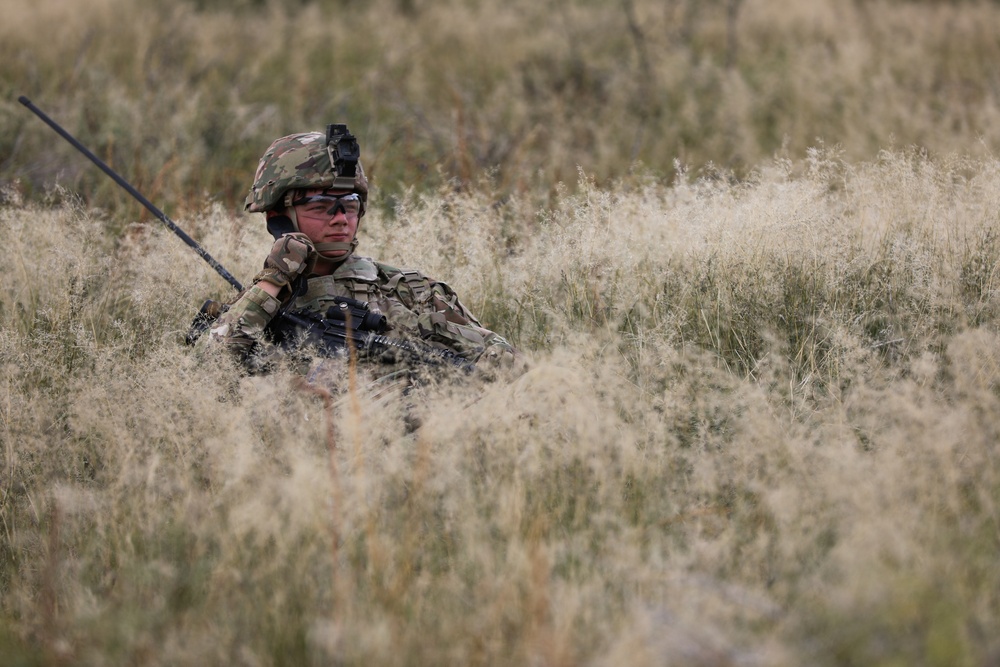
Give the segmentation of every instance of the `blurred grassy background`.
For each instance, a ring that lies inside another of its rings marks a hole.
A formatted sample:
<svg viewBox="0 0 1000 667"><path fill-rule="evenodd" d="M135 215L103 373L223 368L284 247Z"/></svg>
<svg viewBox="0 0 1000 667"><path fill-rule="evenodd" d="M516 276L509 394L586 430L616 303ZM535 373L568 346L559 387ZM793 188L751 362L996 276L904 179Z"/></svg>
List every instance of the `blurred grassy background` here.
<svg viewBox="0 0 1000 667"><path fill-rule="evenodd" d="M381 204L390 208L404 189L467 188L488 177L499 194L549 198L558 182L574 187L578 167L604 185L629 176L638 164L669 183L680 164L697 174L709 163L741 177L773 155L796 159L821 142L841 147L847 160L872 159L881 148L918 145L935 154L993 155L1000 144L1000 77L998 73L1000 6L990 2L715 0L618 1L582 0L488 2L473 0L195 0L137 2L129 0L36 0L7 7L0 30L0 177L36 197L56 181L127 220L145 213L15 101L24 93L148 195L177 213L199 209L207 199L239 208L259 156L274 137L345 121L359 137Z"/></svg>

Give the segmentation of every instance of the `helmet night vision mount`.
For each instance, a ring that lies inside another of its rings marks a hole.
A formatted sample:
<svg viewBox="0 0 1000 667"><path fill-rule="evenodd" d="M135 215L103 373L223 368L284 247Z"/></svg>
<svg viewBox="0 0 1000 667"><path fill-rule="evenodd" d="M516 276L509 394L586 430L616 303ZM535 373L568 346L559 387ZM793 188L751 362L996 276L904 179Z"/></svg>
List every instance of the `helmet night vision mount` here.
<svg viewBox="0 0 1000 667"><path fill-rule="evenodd" d="M331 166L335 174L332 189L354 190L355 182L360 154L360 149L357 139L348 129L346 124L329 124L327 127L326 144Z"/></svg>

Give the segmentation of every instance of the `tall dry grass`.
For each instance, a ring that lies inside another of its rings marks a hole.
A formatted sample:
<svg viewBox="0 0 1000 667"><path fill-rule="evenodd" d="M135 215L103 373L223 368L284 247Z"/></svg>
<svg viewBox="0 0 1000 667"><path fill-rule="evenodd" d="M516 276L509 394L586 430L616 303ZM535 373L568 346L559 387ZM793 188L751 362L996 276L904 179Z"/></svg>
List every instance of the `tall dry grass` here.
<svg viewBox="0 0 1000 667"><path fill-rule="evenodd" d="M541 213L515 198L498 207L492 192L412 194L391 214L376 210L365 221L362 251L426 270L453 283L491 326L508 333L531 357L531 371L509 382L460 381L429 385L402 401L358 392L329 409L287 369L266 377L245 378L223 359L197 359L179 340L202 296L226 291L222 281L164 229L134 225L117 245L104 232L104 215L66 198L44 207L8 195L0 211L0 240L12 262L0 303L3 479L0 489L0 652L16 664L816 664L991 664L1000 652L994 629L1000 619L1000 477L996 448L1000 410L996 270L1000 164L992 159L935 160L914 152L889 152L861 164L817 149L807 160L767 162L746 181L683 178L666 188L652 180L604 190L586 177ZM259 223L210 207L183 220L236 275L251 274L267 241Z"/></svg>

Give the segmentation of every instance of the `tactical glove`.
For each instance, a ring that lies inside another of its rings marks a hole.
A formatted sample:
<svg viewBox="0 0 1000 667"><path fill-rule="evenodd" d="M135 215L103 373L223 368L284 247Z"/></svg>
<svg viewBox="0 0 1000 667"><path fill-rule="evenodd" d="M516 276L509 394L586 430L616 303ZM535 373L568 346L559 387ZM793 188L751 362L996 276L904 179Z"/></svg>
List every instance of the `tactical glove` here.
<svg viewBox="0 0 1000 667"><path fill-rule="evenodd" d="M512 379L525 373L528 369L528 361L524 356L516 352L506 341L499 337L498 341L488 345L483 352L476 360L476 373L485 380L492 381L502 378Z"/></svg>
<svg viewBox="0 0 1000 667"><path fill-rule="evenodd" d="M260 281L269 282L281 288L290 286L293 281L301 275L309 275L314 268L318 255L312 242L306 234L300 233L290 233L277 238L264 264L264 269L255 277L255 282Z"/></svg>

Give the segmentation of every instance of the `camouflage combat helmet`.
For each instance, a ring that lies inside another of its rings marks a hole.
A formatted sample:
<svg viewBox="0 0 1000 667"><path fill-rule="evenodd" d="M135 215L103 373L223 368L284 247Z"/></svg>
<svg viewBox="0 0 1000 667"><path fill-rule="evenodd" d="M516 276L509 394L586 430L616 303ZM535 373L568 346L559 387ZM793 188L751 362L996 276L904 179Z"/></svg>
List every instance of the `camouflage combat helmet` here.
<svg viewBox="0 0 1000 667"><path fill-rule="evenodd" d="M360 160L356 166L356 174L352 181L349 177L340 177L332 165L331 156L326 136L319 132L308 132L289 135L275 140L259 161L253 184L245 201L245 210L256 212L279 210L288 205L286 194L297 189L330 188L351 190L359 194L361 199L360 216L365 214L369 187Z"/></svg>

